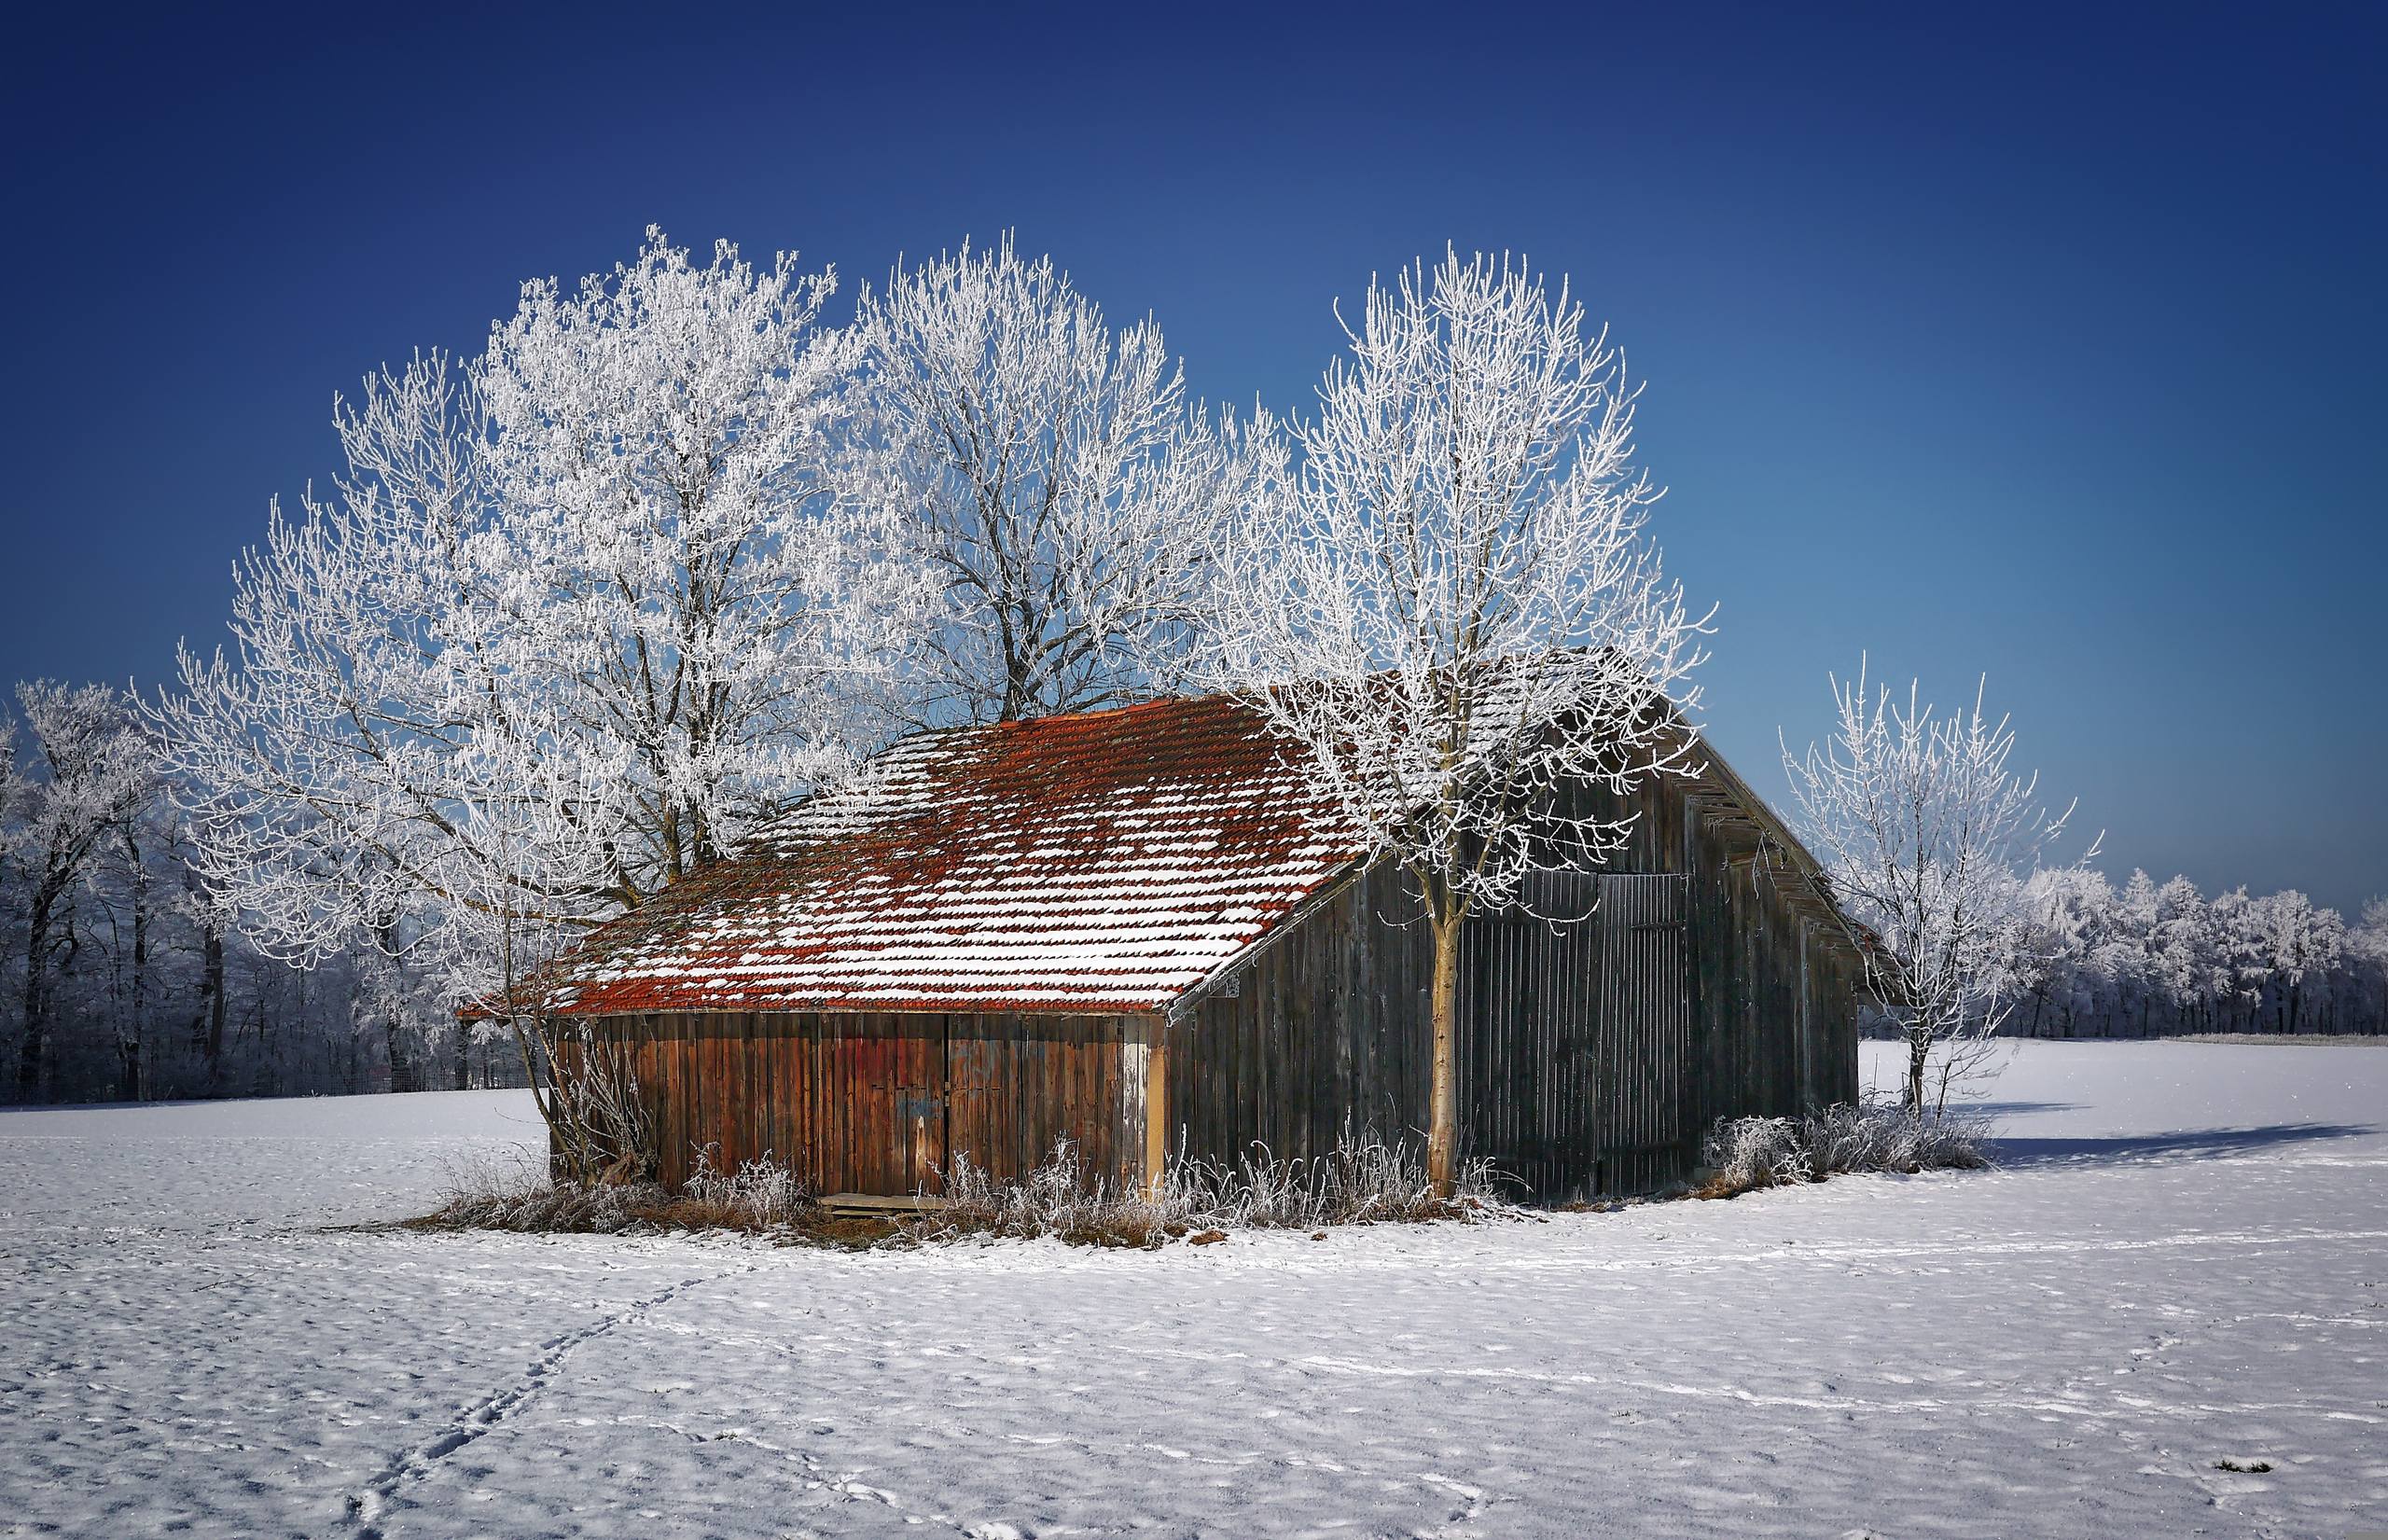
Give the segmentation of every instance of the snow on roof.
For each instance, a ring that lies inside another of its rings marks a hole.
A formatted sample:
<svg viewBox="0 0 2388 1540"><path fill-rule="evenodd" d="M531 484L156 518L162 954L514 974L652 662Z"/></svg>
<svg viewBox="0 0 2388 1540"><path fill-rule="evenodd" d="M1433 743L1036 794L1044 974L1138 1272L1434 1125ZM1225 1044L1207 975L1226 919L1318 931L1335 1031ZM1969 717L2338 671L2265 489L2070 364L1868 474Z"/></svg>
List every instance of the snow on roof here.
<svg viewBox="0 0 2388 1540"><path fill-rule="evenodd" d="M743 855L668 890L641 909L600 928L567 963L562 1008L575 1016L676 1011L1156 1011L1210 976L1366 853L1358 836L1307 787L1293 760L1301 752L1231 699L1165 700L1109 711L921 734L882 755L859 790L812 798L758 834Z"/></svg>

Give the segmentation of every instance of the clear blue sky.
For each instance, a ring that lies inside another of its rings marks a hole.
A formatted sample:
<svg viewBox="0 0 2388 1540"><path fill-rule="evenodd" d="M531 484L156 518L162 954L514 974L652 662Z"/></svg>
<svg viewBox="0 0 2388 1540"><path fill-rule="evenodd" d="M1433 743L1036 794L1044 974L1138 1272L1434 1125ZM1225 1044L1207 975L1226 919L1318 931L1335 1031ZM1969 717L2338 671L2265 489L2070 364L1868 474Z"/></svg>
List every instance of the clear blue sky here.
<svg viewBox="0 0 2388 1540"><path fill-rule="evenodd" d="M1826 673L1857 658L1951 698L1984 671L2051 786L2108 832L2108 861L2217 884L2296 885L2341 907L2388 888L2388 7L2091 10L1893 7L1795 17L1810 7L1265 10L1199 7L890 9L870 17L649 5L499 21L340 8L143 26L106 7L44 7L13 22L6 71L7 284L0 675L157 680L178 636L218 637L236 549L259 535L266 498L331 471L330 395L419 345L472 346L530 274L580 275L629 256L650 220L686 243L797 249L854 281L914 255L1013 227L1118 314L1155 313L1204 395L1299 408L1338 340L1329 303L1421 252L1507 247L1568 274L1645 377L1644 456L1671 491L1659 523L1674 572L1722 613L1706 684L1713 738L1756 782L1779 790L1773 734L1821 725Z"/></svg>

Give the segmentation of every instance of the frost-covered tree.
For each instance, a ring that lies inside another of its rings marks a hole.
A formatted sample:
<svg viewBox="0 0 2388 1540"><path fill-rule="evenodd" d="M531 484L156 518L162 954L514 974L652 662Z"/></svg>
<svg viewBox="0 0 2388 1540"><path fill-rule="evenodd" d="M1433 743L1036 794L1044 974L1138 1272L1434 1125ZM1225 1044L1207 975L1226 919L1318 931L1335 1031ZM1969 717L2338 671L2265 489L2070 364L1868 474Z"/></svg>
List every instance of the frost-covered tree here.
<svg viewBox="0 0 2388 1540"><path fill-rule="evenodd" d="M345 469L331 496L308 495L299 518L271 511L266 541L239 565L230 650L181 656L179 686L153 704L205 883L274 956L313 960L369 941L387 954L438 958L476 988L494 982L505 952L528 968L565 927L621 910L717 855L777 804L853 762L863 724L901 665L920 584L875 534L871 509L840 496L829 465L861 343L815 324L830 275L803 276L790 256L757 270L724 243L701 265L652 229L638 257L572 289L534 281L481 355L460 367L437 354L368 379L361 398L335 409Z"/></svg>
<svg viewBox="0 0 2388 1540"><path fill-rule="evenodd" d="M1515 263L1453 254L1370 288L1349 354L1325 375L1316 417L1299 424L1300 471L1237 528L1223 555L1222 609L1206 640L1202 677L1246 695L1280 732L1301 743L1314 791L1410 873L1433 936L1430 1176L1448 1189L1456 1143L1455 1015L1461 928L1469 915L1511 905L1536 866L1602 862L1623 843L1626 822L1561 816L1551 793L1564 781L1594 781L1623 793L1645 776L1691 768L1692 740L1676 710L1697 705L1685 675L1699 661L1703 617L1690 615L1645 532L1657 492L1631 460L1635 389L1604 333L1586 334L1580 306Z"/></svg>
<svg viewBox="0 0 2388 1540"><path fill-rule="evenodd" d="M2365 904L2360 920L2349 937L2348 954L2367 976L2367 989L2360 990L2377 1031L2388 1031L2388 895L2375 895Z"/></svg>
<svg viewBox="0 0 2388 1540"><path fill-rule="evenodd" d="M2205 904L2197 887L2185 877L2175 876L2156 890L2156 929L2146 954L2147 973L2142 988L2148 1000L2160 1005L2167 1019L2176 1023L2189 1019L2199 1006L2205 941ZM2142 1036L2147 1034L2150 1011L2144 1006L2140 1014Z"/></svg>
<svg viewBox="0 0 2388 1540"><path fill-rule="evenodd" d="M2344 954L2348 934L2342 917L2334 909L2316 908L2305 895L2296 890L2284 890L2256 900L2252 908L2260 950L2260 971L2273 987L2276 1029L2284 1034L2297 1034L2306 1025L2306 1008L2317 992L2326 1000L2328 980Z"/></svg>
<svg viewBox="0 0 2388 1540"><path fill-rule="evenodd" d="M2114 954L2104 943L2115 898L2111 883L2102 872L2078 865L2037 869L2025 880L2011 961L2017 984L2031 1005L2023 1028L2034 1035L2071 1036L2076 1020L2098 1008L2107 987L2102 974Z"/></svg>
<svg viewBox="0 0 2388 1540"><path fill-rule="evenodd" d="M1990 1038L2011 1013L2027 973L2025 878L2063 828L2070 809L2052 816L2035 800L2036 777L2010 768L2015 737L2006 717L1989 718L1979 691L1970 710L1942 717L1911 687L1904 705L1885 687L1869 692L1863 662L1853 682L1833 681L1834 726L1831 737L1796 756L1784 742L1783 756L1804 837L1824 861L1842 909L1873 932L1879 943L1865 950L1867 984L1908 1042L1906 1102L1920 1116L1930 1105L1943 1105L1951 1083L1983 1067Z"/></svg>
<svg viewBox="0 0 2388 1540"><path fill-rule="evenodd" d="M129 837L131 822L155 784L154 760L123 695L104 686L70 687L45 680L21 685L17 695L32 760L29 773L15 772L13 733L9 733L13 806L7 826L11 863L23 874L24 904L21 960L23 969L16 1083L19 1099L32 1100L40 1092L49 1068L53 978L60 966L70 966L83 941L68 917L69 905L113 839Z"/></svg>
<svg viewBox="0 0 2388 1540"><path fill-rule="evenodd" d="M1210 579L1214 528L1250 499L1273 446L1264 428L1256 449L1226 413L1214 420L1185 397L1181 372L1150 318L1113 333L1100 312L1048 258L1021 259L1007 237L993 249L962 252L894 274L883 292L865 294L856 328L870 349L868 446L855 457L857 487L902 518L912 551L944 590L943 611L926 637L923 692L912 714L927 722L1007 720L1096 706L1132 690L1172 684L1181 665L1187 627Z"/></svg>
<svg viewBox="0 0 2388 1540"><path fill-rule="evenodd" d="M2243 885L2216 895L2210 906L2210 960L2211 988L2226 1026L2233 1029L2255 1026L2259 1021L2265 992L2267 964L2260 903Z"/></svg>
<svg viewBox="0 0 2388 1540"><path fill-rule="evenodd" d="M482 577L510 622L482 639L510 673L538 680L543 731L624 777L628 802L607 856L616 895L626 904L710 861L798 788L841 772L910 643L922 592L887 539L893 529L869 507L840 496L827 467L863 350L859 339L815 324L834 275L800 275L793 254L758 271L723 242L701 268L652 229L638 259L567 296L550 281L527 284L518 314L497 327L474 374L488 427L479 437L491 513Z"/></svg>

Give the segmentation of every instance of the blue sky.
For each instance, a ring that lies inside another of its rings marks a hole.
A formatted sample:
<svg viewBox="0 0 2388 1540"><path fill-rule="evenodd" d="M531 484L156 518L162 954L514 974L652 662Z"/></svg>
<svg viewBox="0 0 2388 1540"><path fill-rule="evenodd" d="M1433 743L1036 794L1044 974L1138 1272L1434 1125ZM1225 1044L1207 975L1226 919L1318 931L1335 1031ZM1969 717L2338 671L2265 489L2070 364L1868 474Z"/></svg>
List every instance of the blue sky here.
<svg viewBox="0 0 2388 1540"><path fill-rule="evenodd" d="M1656 523L1674 571L1721 615L1705 686L1713 738L1754 781L1778 791L1774 731L1821 728L1827 674L1869 649L1877 671L1955 698L1983 671L2045 781L2107 834L2107 866L2307 891L2345 908L2388 887L2388 10L1867 7L1247 10L912 8L874 14L578 6L542 17L284 15L142 25L90 8L18 22L6 65L7 349L0 675L157 680L178 636L219 636L235 551L260 533L266 499L331 472L330 395L419 345L473 346L527 275L579 276L630 256L650 220L685 243L797 249L854 283L913 255L1013 228L1118 316L1152 312L1203 395L1300 409L1339 339L1330 304L1422 252L1507 248L1567 275L1644 377L1643 456L1671 491Z"/></svg>

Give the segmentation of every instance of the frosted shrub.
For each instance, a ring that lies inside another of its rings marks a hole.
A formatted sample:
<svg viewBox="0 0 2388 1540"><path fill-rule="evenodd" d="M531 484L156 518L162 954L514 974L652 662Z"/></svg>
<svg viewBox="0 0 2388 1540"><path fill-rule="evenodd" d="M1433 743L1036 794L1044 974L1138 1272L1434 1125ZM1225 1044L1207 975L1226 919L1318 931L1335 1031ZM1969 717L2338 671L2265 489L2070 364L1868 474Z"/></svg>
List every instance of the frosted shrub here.
<svg viewBox="0 0 2388 1540"><path fill-rule="evenodd" d="M532 1029L551 1072L543 1095L535 1076L532 1088L550 1131L558 1172L569 1182L614 1185L653 1176L653 1163L646 1154L656 1147L655 1129L625 1046L598 1040L582 1023Z"/></svg>
<svg viewBox="0 0 2388 1540"><path fill-rule="evenodd" d="M1485 1160L1465 1163L1455 1173L1451 1198L1437 1198L1422 1152L1402 1141L1387 1145L1371 1131L1355 1131L1347 1125L1332 1149L1313 1158L1279 1159L1257 1143L1230 1169L1206 1160L1173 1164L1161 1186L1164 1199L1183 1208L1192 1221L1261 1228L1312 1228L1323 1225L1460 1217L1498 1205L1493 1170Z"/></svg>
<svg viewBox="0 0 2388 1540"><path fill-rule="evenodd" d="M1710 1186L1738 1191L1811 1180L1813 1174L1809 1150L1803 1145L1801 1127L1791 1119L1753 1117L1717 1121L1702 1145L1702 1163L1716 1170Z"/></svg>
<svg viewBox="0 0 2388 1540"><path fill-rule="evenodd" d="M1908 1172L1935 1169L1976 1169L1991 1164L1984 1148L1989 1135L1985 1121L1977 1116L1947 1113L1918 1117L1904 1108L1885 1103L1838 1104L1803 1118L1804 1132L1818 1172L1826 1174L1869 1171Z"/></svg>
<svg viewBox="0 0 2388 1540"><path fill-rule="evenodd" d="M1172 1216L1166 1205L1115 1187L1106 1178L1088 1172L1076 1145L1066 1138L1058 1141L1050 1157L1018 1182L999 1183L964 1153L945 1174L943 1204L934 1217L906 1227L912 1239L937 1239L965 1233L1028 1239L1049 1235L1079 1242L1141 1245L1156 1242Z"/></svg>
<svg viewBox="0 0 2388 1540"><path fill-rule="evenodd" d="M524 1158L461 1162L452 1168L442 1206L422 1223L438 1228L482 1228L529 1232L618 1233L632 1226L641 1204L665 1200L660 1188L646 1185L592 1185L551 1180L543 1161Z"/></svg>
<svg viewBox="0 0 2388 1540"><path fill-rule="evenodd" d="M1718 1120L1703 1142L1702 1160L1715 1173L1699 1190L1701 1197L1727 1197L1759 1187L1821 1179L1830 1175L1871 1172L1909 1173L1934 1169L1976 1169L1989 1166L1987 1121L1963 1113L1916 1114L1889 1102L1868 1102L1857 1104L1838 1104L1795 1118L1748 1117Z"/></svg>

